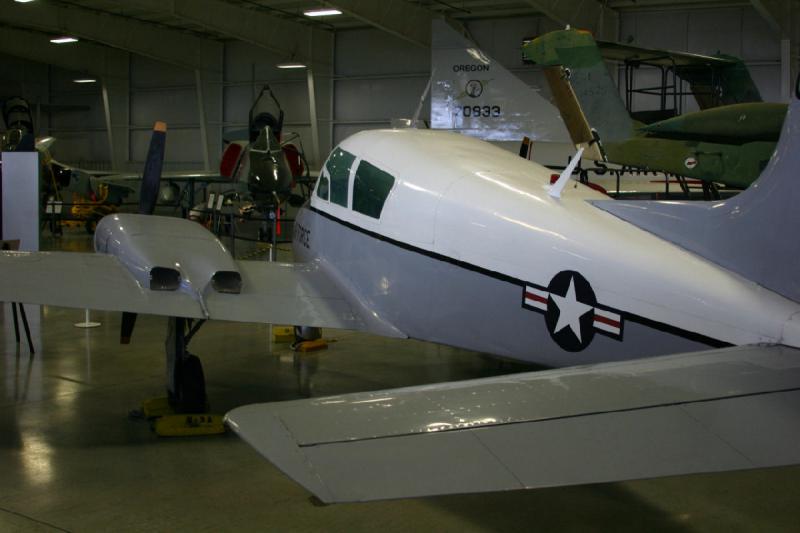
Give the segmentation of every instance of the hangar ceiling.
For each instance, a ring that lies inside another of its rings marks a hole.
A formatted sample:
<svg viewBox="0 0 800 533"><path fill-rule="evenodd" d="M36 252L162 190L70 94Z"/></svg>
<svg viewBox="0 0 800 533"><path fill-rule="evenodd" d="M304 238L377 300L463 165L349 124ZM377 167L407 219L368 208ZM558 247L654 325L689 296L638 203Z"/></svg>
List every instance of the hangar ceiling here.
<svg viewBox="0 0 800 533"><path fill-rule="evenodd" d="M280 41L263 34L306 36L310 30L341 31L374 26L424 46L429 43L428 28L423 22L433 17L444 16L454 21L463 21L520 16L544 15L559 23L568 23L597 30L598 21L605 20L608 26L620 11L674 8L702 8L753 5L764 15L772 18L771 23L781 25L784 20L781 2L774 0L580 0L568 2L553 0L386 0L379 2L364 0L129 0L123 2L112 0L35 0L27 4L9 5L0 12L0 23L8 27L48 32L56 31L82 33L84 39L109 45L78 22L84 18L88 22L128 22L133 28L150 27L218 41L234 40L255 41L246 27L255 25L261 29L262 40ZM306 10L321 7L336 7L345 13L334 17L310 18L303 15ZM39 15L43 9L55 12L54 23L48 26ZM233 17L238 23L229 28L226 17ZM240 20L250 20L251 24L242 25ZM235 29L236 25L243 27L241 33ZM12 0L2 0L8 4L13 4Z"/></svg>

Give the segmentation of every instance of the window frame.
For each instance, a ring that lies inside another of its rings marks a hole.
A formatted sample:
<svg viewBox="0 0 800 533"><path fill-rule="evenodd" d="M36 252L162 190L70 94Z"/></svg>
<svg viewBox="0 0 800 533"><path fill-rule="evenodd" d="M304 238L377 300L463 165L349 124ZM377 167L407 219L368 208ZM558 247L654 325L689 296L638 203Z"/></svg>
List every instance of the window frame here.
<svg viewBox="0 0 800 533"><path fill-rule="evenodd" d="M353 153L344 149L338 144L331 152L331 153L323 166L323 171L327 173L329 178L329 191L328 200L330 204L336 205L350 210L352 191L352 182L355 169L360 161L360 157ZM344 199L345 203L343 204L333 200L333 183L334 185L333 175L328 168L328 164L336 152L341 152L350 156L353 158L347 175L346 182L347 186Z"/></svg>
<svg viewBox="0 0 800 533"><path fill-rule="evenodd" d="M356 166L354 165L351 173L350 194L349 202L351 211L356 214L366 217L372 220L381 221L385 207L388 199L395 187L398 181L394 174L390 172L383 167L359 156ZM355 200L356 180L358 176L358 171L364 163L381 173L392 179L391 184L382 200L377 216L355 209Z"/></svg>
<svg viewBox="0 0 800 533"><path fill-rule="evenodd" d="M315 186L314 196L318 199L330 203L330 177L326 168L324 166L317 181L316 188ZM319 192L323 178L327 182L327 186L326 197L320 196Z"/></svg>

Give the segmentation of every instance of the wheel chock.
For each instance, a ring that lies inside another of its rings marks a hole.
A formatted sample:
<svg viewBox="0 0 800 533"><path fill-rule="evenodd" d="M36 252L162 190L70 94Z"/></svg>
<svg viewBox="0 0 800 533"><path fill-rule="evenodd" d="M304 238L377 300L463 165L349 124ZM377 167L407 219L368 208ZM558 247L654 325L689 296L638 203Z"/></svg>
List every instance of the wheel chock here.
<svg viewBox="0 0 800 533"><path fill-rule="evenodd" d="M277 343L281 343L294 342L295 338L294 332L294 328L291 326L273 326L273 341Z"/></svg>
<svg viewBox="0 0 800 533"><path fill-rule="evenodd" d="M212 414L173 414L160 417L154 421L153 428L157 435L163 437L185 437L220 434L226 431L223 421L223 416Z"/></svg>
<svg viewBox="0 0 800 533"><path fill-rule="evenodd" d="M141 411L144 418L149 419L161 417L176 414L167 397L160 397L146 400L145 399L142 403Z"/></svg>
<svg viewBox="0 0 800 533"><path fill-rule="evenodd" d="M303 341L298 343L293 347L294 351L299 352L310 352L315 351L324 350L328 348L328 343L323 339L316 339L318 340L307 341Z"/></svg>

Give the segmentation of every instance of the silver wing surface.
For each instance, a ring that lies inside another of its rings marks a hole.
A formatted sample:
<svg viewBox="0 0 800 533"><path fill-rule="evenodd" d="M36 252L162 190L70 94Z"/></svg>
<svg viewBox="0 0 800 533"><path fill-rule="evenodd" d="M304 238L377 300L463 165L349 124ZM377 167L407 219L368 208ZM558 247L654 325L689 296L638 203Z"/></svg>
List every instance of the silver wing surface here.
<svg viewBox="0 0 800 533"><path fill-rule="evenodd" d="M29 303L194 318L206 318L231 321L288 324L361 330L366 329L357 310L316 265L243 261L236 263L242 278L242 291L238 294L224 294L209 290L199 294L182 291L155 291L142 287L115 256L95 253L47 252L2 252L0 256L0 301Z"/></svg>
<svg viewBox="0 0 800 533"><path fill-rule="evenodd" d="M161 180L164 182L193 182L199 184L224 183L231 184L233 180L223 177L218 171L166 171L161 174ZM103 184L112 185L125 187L131 190L135 190L142 180L142 176L141 172L119 173L111 173L104 171L89 171L79 170L91 176L92 185Z"/></svg>
<svg viewBox="0 0 800 533"><path fill-rule="evenodd" d="M228 424L261 454L324 502L345 502L583 484L704 472L710 472L794 464L800 460L800 350L781 346L746 346L623 362L535 372L477 380L280 403L246 405L227 413Z"/></svg>

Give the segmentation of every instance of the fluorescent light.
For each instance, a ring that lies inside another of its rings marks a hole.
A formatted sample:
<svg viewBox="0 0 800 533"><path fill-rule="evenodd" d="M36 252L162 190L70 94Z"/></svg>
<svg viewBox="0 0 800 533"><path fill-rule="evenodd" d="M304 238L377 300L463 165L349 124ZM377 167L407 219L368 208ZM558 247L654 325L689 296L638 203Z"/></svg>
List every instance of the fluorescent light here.
<svg viewBox="0 0 800 533"><path fill-rule="evenodd" d="M343 14L340 10L334 9L324 8L319 9L315 9L309 10L304 11L304 15L310 17L318 17L339 15Z"/></svg>
<svg viewBox="0 0 800 533"><path fill-rule="evenodd" d="M77 38L69 36L60 36L62 37L58 37L52 38L51 37L50 42L54 44L61 44L77 42L78 40Z"/></svg>
<svg viewBox="0 0 800 533"><path fill-rule="evenodd" d="M277 68L284 69L297 69L306 68L306 65L304 63L296 62L284 62L276 65Z"/></svg>
<svg viewBox="0 0 800 533"><path fill-rule="evenodd" d="M20 3L26 3L34 1L32 0L15 0L15 2Z"/></svg>
<svg viewBox="0 0 800 533"><path fill-rule="evenodd" d="M91 78L81 78L79 79L74 79L73 82L76 83L94 83L98 80Z"/></svg>

